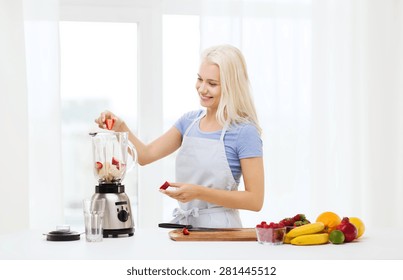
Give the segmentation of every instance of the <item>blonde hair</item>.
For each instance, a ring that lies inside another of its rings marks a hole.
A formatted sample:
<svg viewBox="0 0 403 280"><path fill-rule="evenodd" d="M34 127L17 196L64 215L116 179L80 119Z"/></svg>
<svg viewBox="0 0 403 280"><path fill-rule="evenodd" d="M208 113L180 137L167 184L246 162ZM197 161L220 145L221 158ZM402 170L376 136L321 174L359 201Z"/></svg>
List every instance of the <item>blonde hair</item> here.
<svg viewBox="0 0 403 280"><path fill-rule="evenodd" d="M236 123L251 123L256 126L256 127L261 135L261 128L259 124L251 92L250 84L247 71L246 63L243 54L236 47L229 45L218 45L206 49L201 56L201 61L203 61L217 65L219 67L221 90L221 96L216 115L218 121L222 126L226 123L230 125Z"/></svg>

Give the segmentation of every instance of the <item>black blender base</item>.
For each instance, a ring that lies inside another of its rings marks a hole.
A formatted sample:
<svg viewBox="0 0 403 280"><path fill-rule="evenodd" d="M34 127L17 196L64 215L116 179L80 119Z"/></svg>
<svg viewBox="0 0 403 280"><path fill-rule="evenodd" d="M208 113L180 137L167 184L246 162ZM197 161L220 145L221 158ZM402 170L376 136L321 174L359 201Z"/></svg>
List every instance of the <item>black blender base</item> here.
<svg viewBox="0 0 403 280"><path fill-rule="evenodd" d="M115 238L123 236L128 235L128 237L130 237L134 235L134 228L127 228L125 229L103 229L103 236L104 238L108 238L110 237Z"/></svg>

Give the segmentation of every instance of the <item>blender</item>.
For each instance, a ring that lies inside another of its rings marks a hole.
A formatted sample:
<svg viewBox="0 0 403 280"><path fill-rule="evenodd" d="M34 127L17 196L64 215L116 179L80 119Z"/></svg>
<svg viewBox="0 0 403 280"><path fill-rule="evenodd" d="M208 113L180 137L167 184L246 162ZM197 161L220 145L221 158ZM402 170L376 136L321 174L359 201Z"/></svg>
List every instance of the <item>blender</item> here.
<svg viewBox="0 0 403 280"><path fill-rule="evenodd" d="M95 178L99 181L95 188L95 193L92 197L92 200L105 198L105 210L103 220L103 237L134 236L134 228L133 215L131 210L131 206L129 198L125 192L125 187L122 183L126 172L130 170L134 165L137 159L137 154L135 148L128 140L128 132L98 132L89 134L92 136L93 162L93 167ZM132 158L132 162L128 165L129 154Z"/></svg>

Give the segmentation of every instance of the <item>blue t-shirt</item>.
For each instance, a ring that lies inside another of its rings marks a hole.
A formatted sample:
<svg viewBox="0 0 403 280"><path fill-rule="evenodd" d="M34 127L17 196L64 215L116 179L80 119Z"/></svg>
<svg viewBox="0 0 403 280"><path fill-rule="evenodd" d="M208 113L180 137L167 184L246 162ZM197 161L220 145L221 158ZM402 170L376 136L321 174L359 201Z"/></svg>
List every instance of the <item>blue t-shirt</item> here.
<svg viewBox="0 0 403 280"><path fill-rule="evenodd" d="M241 170L240 159L256 157L262 157L263 153L262 148L262 141L257 129L253 124L247 123L233 125L227 129L224 138L224 143L227 159L235 181L239 183L241 175ZM179 130L182 136L183 136L189 126L197 118L205 112L202 110L185 113L182 117L178 119L174 126ZM220 140L222 130L211 132L202 132L199 125L200 119L193 126L188 133L188 136Z"/></svg>

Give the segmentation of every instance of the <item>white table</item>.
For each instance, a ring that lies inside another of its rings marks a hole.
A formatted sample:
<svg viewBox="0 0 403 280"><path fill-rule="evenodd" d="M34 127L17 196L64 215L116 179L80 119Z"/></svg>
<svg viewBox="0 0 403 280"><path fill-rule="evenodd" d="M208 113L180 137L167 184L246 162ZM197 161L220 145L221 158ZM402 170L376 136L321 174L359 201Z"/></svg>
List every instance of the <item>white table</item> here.
<svg viewBox="0 0 403 280"><path fill-rule="evenodd" d="M256 242L182 242L169 240L168 229L155 228L157 229L137 229L133 237L105 238L101 243L86 243L84 234L79 241L57 242L47 241L42 232L34 231L24 231L0 235L0 260L184 260L244 260L248 259L261 260L382 260L403 260L403 243L396 240L397 234L393 234L393 229L378 231L368 229L364 236L355 242L339 245L327 244L329 245L305 246L283 245L274 246L261 245Z"/></svg>

